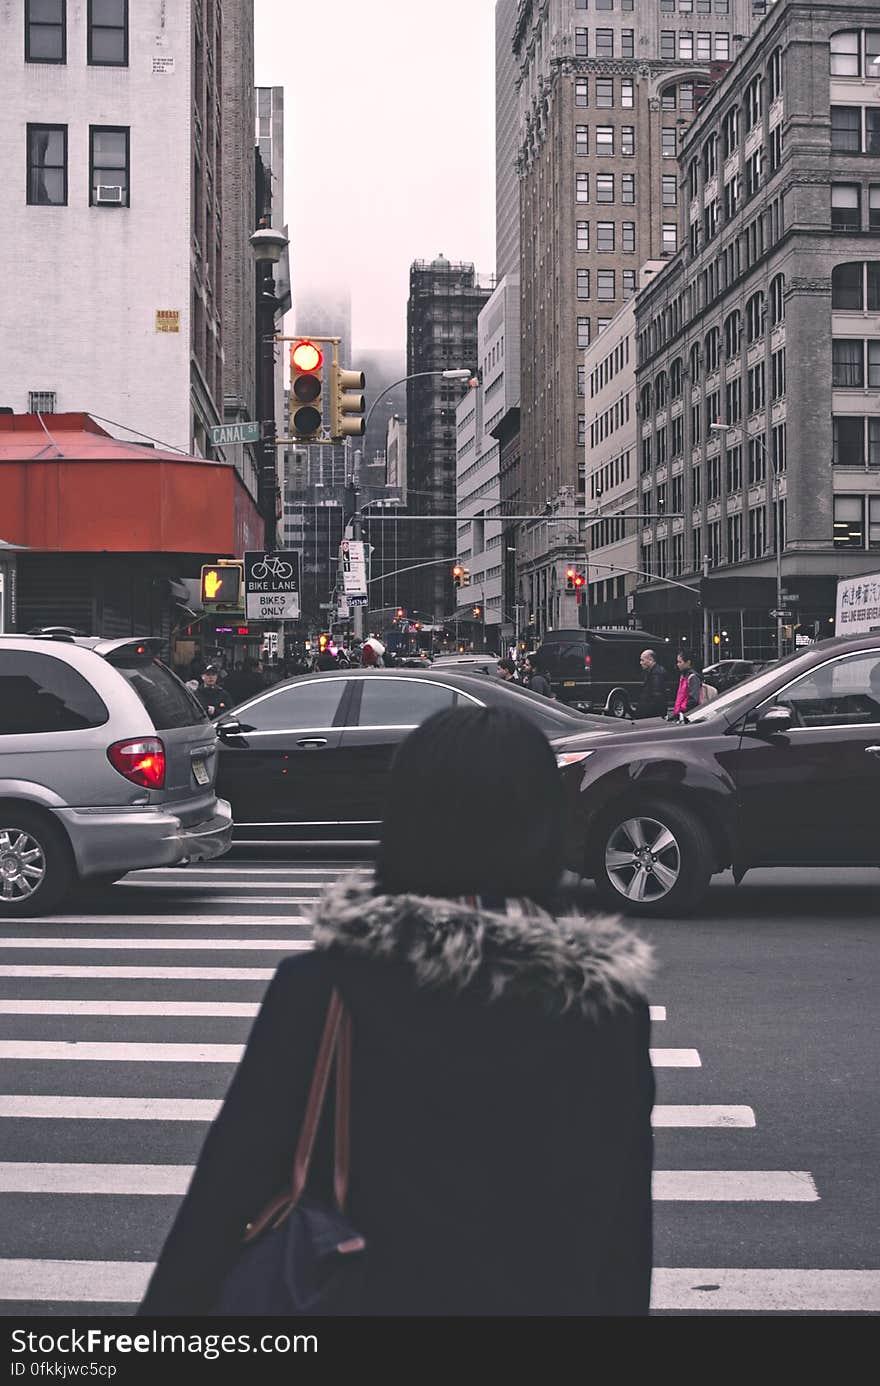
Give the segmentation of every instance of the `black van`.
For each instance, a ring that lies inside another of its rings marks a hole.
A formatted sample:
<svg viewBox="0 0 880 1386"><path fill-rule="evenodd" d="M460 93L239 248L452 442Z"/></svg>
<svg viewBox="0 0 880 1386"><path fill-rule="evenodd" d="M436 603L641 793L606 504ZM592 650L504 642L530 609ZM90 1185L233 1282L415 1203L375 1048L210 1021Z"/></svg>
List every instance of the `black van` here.
<svg viewBox="0 0 880 1386"><path fill-rule="evenodd" d="M651 648L669 676L670 704L674 695L673 669L675 652L669 642L642 630L588 629L573 628L548 631L538 651L538 664L550 681L553 692L558 700L586 711L600 710L620 719L632 715L644 676L639 660L642 651Z"/></svg>

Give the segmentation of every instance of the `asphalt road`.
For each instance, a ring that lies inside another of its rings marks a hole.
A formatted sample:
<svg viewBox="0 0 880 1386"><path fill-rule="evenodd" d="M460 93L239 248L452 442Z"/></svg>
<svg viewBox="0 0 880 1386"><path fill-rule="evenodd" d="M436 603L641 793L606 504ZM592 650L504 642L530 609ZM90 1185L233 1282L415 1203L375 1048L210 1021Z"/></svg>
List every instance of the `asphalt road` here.
<svg viewBox="0 0 880 1386"><path fill-rule="evenodd" d="M238 854L203 868L134 874L113 888L72 898L63 915L1 927L0 951L0 1315L131 1314L248 1032L255 1009L280 956L311 944L305 912L324 884L346 869L370 870L367 862ZM652 991L656 1104L654 1313L683 1315L875 1313L880 1311L880 1257L875 1169L879 1125L874 1033L878 985L877 908L880 872L753 873L739 889L720 877L699 917L644 927L657 948L658 972Z"/></svg>

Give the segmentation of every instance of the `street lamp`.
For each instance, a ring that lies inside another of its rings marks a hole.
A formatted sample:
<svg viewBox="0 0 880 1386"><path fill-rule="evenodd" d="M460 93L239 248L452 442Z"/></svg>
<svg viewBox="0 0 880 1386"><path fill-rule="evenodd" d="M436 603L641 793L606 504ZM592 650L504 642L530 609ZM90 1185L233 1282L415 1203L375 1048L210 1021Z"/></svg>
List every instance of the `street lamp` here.
<svg viewBox="0 0 880 1386"><path fill-rule="evenodd" d="M372 402L366 415L364 433L366 433L372 413L376 406L384 396L399 385L413 379L434 376L449 380L470 381L473 377L473 372L468 368L451 368L447 369L419 372L401 378L393 382L380 392Z"/></svg>
<svg viewBox="0 0 880 1386"><path fill-rule="evenodd" d="M264 546L268 552L276 547L276 484L275 353L275 313L278 305L275 296L274 268L289 242L283 233L269 227L260 227L249 238L257 268L258 279L257 326L259 348L258 355L257 395L258 415L261 422L261 438L259 448L258 494L264 521Z"/></svg>
<svg viewBox="0 0 880 1386"><path fill-rule="evenodd" d="M781 526L781 480L778 468L770 461L768 449L764 437L760 434L746 436L748 441L757 441L763 449L765 464L772 470L773 480L776 587L776 626L777 660L783 657L783 592ZM726 447L726 435L731 429L731 425L716 422L710 425L710 431L725 435L725 449Z"/></svg>

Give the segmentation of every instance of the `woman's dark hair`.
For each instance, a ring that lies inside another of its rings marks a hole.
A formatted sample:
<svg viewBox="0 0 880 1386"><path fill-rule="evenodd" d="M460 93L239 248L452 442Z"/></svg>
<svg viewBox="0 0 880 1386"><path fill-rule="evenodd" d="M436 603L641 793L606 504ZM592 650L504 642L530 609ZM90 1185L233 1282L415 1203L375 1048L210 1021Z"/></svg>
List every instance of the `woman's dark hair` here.
<svg viewBox="0 0 880 1386"><path fill-rule="evenodd" d="M685 662L693 665L694 661L694 655L689 651L681 648L677 653L677 657L681 659Z"/></svg>
<svg viewBox="0 0 880 1386"><path fill-rule="evenodd" d="M434 714L407 737L395 755L390 778L377 867L377 887L386 894L409 893L448 897L474 894L493 899L521 896L538 899L552 894L563 870L564 804L562 783L553 752L543 734L520 714L498 708L459 708Z"/></svg>

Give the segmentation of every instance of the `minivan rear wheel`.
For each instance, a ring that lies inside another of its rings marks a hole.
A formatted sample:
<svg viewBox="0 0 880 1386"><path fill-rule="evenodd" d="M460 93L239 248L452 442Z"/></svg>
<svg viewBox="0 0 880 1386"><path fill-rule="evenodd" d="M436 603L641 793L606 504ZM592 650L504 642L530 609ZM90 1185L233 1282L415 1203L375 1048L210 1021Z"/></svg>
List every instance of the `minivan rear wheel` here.
<svg viewBox="0 0 880 1386"><path fill-rule="evenodd" d="M639 916L668 917L690 913L704 896L712 873L713 851L711 839L703 824L693 813L676 805L659 802L646 802L610 815L598 835L591 858L591 873L604 904L612 909Z"/></svg>
<svg viewBox="0 0 880 1386"><path fill-rule="evenodd" d="M607 713L611 716L618 719L624 719L630 715L630 706L629 701L623 692L617 691L610 695L606 707Z"/></svg>
<svg viewBox="0 0 880 1386"><path fill-rule="evenodd" d="M0 806L0 919L31 916L52 910L67 892L72 882L74 873L70 850L62 831L48 819L28 808L5 803Z"/></svg>

